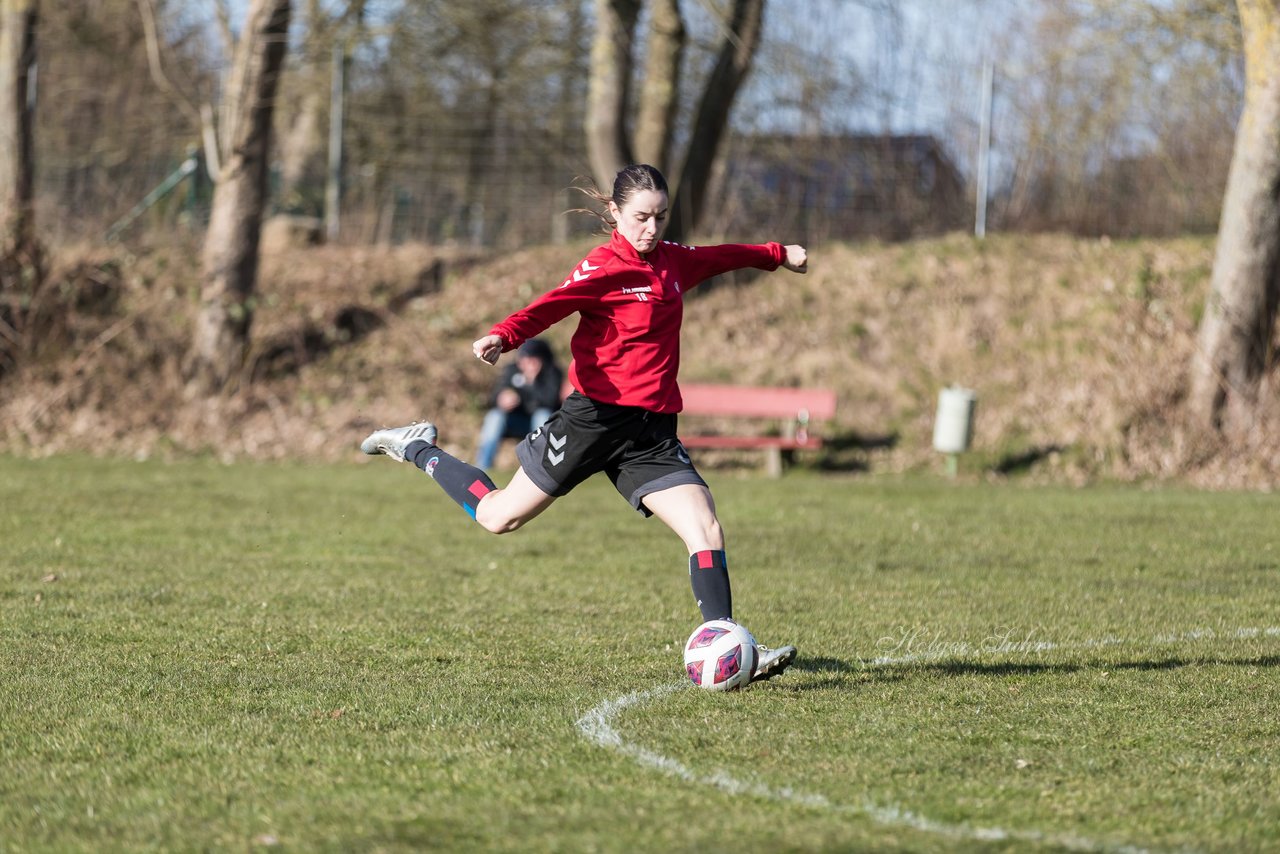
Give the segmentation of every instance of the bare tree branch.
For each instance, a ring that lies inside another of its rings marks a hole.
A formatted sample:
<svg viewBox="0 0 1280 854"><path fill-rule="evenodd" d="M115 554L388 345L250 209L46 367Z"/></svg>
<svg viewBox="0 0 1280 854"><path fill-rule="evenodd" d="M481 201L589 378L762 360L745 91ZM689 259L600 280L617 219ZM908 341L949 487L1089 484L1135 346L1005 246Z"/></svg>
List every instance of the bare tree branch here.
<svg viewBox="0 0 1280 854"><path fill-rule="evenodd" d="M212 106L207 103L198 105L171 82L164 70L152 0L136 0L143 25L148 63L152 79L191 120L201 128L201 136L205 154L206 170L211 180L217 182L220 171L220 159Z"/></svg>
<svg viewBox="0 0 1280 854"><path fill-rule="evenodd" d="M199 124L201 120L200 111L193 100L186 96L168 77L164 70L156 24L153 0L136 0L142 21L149 69L151 77L158 87L168 95L178 107L182 109L194 123Z"/></svg>
<svg viewBox="0 0 1280 854"><path fill-rule="evenodd" d="M217 22L224 55L229 59L234 56L236 47L236 40L230 24L230 10L227 0L216 0L215 9Z"/></svg>
<svg viewBox="0 0 1280 854"><path fill-rule="evenodd" d="M212 181L217 182L221 173L221 160L216 131L213 106L206 102L200 107L200 119L202 142L205 151L206 171Z"/></svg>

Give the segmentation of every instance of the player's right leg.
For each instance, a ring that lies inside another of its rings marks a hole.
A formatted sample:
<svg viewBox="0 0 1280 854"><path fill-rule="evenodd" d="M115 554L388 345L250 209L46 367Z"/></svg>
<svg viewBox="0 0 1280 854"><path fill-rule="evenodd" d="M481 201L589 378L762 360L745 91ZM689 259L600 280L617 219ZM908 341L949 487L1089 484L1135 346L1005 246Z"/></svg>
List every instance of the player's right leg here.
<svg viewBox="0 0 1280 854"><path fill-rule="evenodd" d="M683 483L648 493L640 499L642 504L676 533L685 544L689 557L689 575L694 597L704 620L732 619L732 596L726 558L724 536L717 517L711 492L689 463L685 469L690 480L697 476L699 483ZM677 469L666 478L681 474L681 470ZM683 465L678 459L674 465Z"/></svg>
<svg viewBox="0 0 1280 854"><path fill-rule="evenodd" d="M384 454L396 460L410 462L427 474L457 503L484 528L496 534L514 531L546 509L556 499L539 488L520 469L506 489L498 489L484 471L454 457L437 446L437 429L429 423L416 423L403 427L375 431L362 442L360 450L369 455Z"/></svg>
<svg viewBox="0 0 1280 854"><path fill-rule="evenodd" d="M541 513L555 501L556 497L546 493L533 482L521 466L516 472L507 487L489 492L481 500L476 510L475 520L489 531L499 534L515 531Z"/></svg>

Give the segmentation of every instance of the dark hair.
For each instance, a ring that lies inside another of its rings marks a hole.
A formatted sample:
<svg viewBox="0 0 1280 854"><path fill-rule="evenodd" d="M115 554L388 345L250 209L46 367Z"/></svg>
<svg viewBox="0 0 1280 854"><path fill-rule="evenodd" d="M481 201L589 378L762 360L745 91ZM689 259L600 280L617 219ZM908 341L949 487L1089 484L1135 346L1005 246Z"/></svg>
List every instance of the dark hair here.
<svg viewBox="0 0 1280 854"><path fill-rule="evenodd" d="M619 171L615 177L611 196L603 194L593 183L586 187L575 188L604 207L604 212L588 209L575 209L570 212L580 212L589 213L601 219L606 229L611 229L617 225L609 213L608 207L609 201L621 209L637 192L649 190L669 194L668 186L665 178L657 168L647 164L631 164Z"/></svg>
<svg viewBox="0 0 1280 854"><path fill-rule="evenodd" d="M536 358L548 363L554 363L554 352L548 343L539 338L534 338L526 341L518 347L518 355L522 357L527 357Z"/></svg>

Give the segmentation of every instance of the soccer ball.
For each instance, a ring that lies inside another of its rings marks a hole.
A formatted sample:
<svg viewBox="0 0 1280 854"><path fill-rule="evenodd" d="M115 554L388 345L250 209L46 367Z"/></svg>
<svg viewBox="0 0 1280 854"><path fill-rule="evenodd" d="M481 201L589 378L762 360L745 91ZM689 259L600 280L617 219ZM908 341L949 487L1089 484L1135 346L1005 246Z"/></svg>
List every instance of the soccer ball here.
<svg viewBox="0 0 1280 854"><path fill-rule="evenodd" d="M684 660L687 675L697 687L714 691L735 690L749 684L758 660L758 653L755 639L746 628L730 620L718 619L702 623L693 632L685 645Z"/></svg>

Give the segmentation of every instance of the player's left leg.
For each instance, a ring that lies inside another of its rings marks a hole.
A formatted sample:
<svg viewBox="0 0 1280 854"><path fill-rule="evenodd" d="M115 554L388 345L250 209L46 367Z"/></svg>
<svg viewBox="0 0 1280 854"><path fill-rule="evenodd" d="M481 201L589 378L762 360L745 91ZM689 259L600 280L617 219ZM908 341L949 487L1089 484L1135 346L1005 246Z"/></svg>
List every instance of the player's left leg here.
<svg viewBox="0 0 1280 854"><path fill-rule="evenodd" d="M725 555L723 533L716 515L713 497L705 485L683 484L647 494L640 500L656 516L669 526L685 542L690 554L690 581L704 620L719 619L732 619L732 597ZM795 646L772 648L757 644L758 660L751 682L762 681L781 674L797 657Z"/></svg>
<svg viewBox="0 0 1280 854"><path fill-rule="evenodd" d="M694 595L704 620L732 619L732 601L723 533L715 511L714 501L708 486L688 483L673 486L645 495L641 500L644 506L675 532L685 544L689 557L689 573Z"/></svg>

